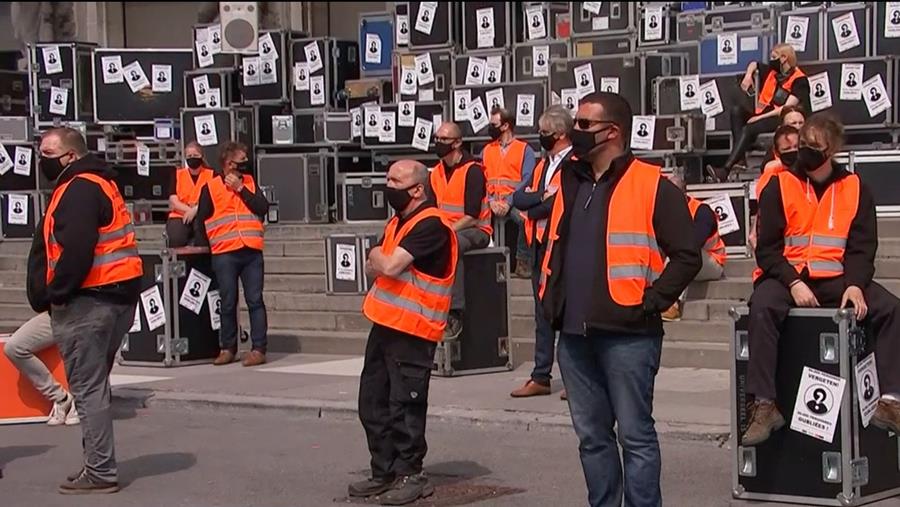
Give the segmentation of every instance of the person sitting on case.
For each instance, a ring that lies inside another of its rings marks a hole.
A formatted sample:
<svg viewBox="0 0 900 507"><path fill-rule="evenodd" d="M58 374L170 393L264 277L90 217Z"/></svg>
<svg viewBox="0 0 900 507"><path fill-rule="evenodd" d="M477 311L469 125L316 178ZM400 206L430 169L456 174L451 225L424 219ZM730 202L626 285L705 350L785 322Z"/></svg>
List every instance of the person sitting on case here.
<svg viewBox="0 0 900 507"><path fill-rule="evenodd" d="M761 175L756 184L756 200L758 204L761 193L770 180L778 174L790 169L796 161L799 147L799 130L789 125L782 125L775 133L772 159L764 165ZM748 240L751 248L755 250L757 239L757 227L756 223L758 210L751 209L751 221L750 234Z"/></svg>
<svg viewBox="0 0 900 507"><path fill-rule="evenodd" d="M873 280L875 256L878 242L874 201L871 193L857 176L833 164L833 156L842 149L843 125L834 117L820 113L809 118L800 133L800 147L796 163L791 169L780 173L763 189L759 203L757 269L754 273L754 290L750 301L747 391L754 399L750 408L750 423L739 443L745 447L761 444L786 423L776 399L776 370L779 338L782 326L791 307L853 307L856 318L872 329L882 397L872 418L873 425L900 433L900 370L894 366L900 355L900 300Z"/></svg>
<svg viewBox="0 0 900 507"><path fill-rule="evenodd" d="M214 171L204 162L202 147L195 141L190 141L184 148L183 152L186 165L173 172L169 184L169 199L170 211L166 227L166 232L169 247L175 248L189 245L194 237L194 227L192 223L196 215L201 191L214 175Z"/></svg>

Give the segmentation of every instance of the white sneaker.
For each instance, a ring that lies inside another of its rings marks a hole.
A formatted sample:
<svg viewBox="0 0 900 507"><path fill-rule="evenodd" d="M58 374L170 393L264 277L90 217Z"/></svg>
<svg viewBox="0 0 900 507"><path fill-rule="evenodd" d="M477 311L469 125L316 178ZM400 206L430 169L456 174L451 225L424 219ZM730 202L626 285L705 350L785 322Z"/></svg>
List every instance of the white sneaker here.
<svg viewBox="0 0 900 507"><path fill-rule="evenodd" d="M65 425L69 426L76 425L80 425L80 418L77 411L75 402L73 396L69 395L72 399L71 406L66 414L65 421Z"/></svg>
<svg viewBox="0 0 900 507"><path fill-rule="evenodd" d="M67 393L66 397L63 401L54 403L48 420L46 425L53 426L65 425L69 413L74 405L74 399L70 393Z"/></svg>

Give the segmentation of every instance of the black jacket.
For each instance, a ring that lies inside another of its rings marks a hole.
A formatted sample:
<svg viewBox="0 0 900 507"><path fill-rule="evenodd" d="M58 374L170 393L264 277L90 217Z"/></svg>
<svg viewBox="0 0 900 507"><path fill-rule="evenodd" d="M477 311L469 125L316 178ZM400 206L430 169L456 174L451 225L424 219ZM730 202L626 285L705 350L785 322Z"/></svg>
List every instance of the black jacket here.
<svg viewBox="0 0 900 507"><path fill-rule="evenodd" d="M774 180L763 189L759 202L758 235L756 252L757 264L763 272L757 283L767 278L775 278L787 286L799 279L808 280L808 272L799 273L784 257L784 235L786 227L786 221L780 185ZM874 274L874 261L878 244L877 224L874 200L866 185L861 183L859 201L856 216L852 220L843 262L845 284L864 288L872 281ZM820 198L833 183L851 175L847 170L834 166L830 177L822 184L816 184L805 175L791 169L790 174L804 182L809 180L810 188Z"/></svg>
<svg viewBox="0 0 900 507"><path fill-rule="evenodd" d="M46 282L47 264L46 247L43 235L45 217L41 219L34 235L27 266L27 294L29 302L35 311L40 312L48 310L51 304L63 305L76 295L83 294L105 298L113 302L129 304L136 303L140 293L140 277L110 285L87 289L80 288L93 264L94 251L99 235L99 229L110 224L113 219L112 202L98 185L85 179L79 178L70 184L63 195L54 213L54 236L63 249L56 266L53 280L48 286ZM112 181L117 173L107 166L106 162L90 154L70 165L55 184L59 187L81 173L93 173Z"/></svg>
<svg viewBox="0 0 900 507"><path fill-rule="evenodd" d="M694 243L693 235L684 233L693 227L686 201L682 192L665 178L661 178L657 191L653 225L658 244L669 260L660 277L645 290L643 305L621 306L612 300L609 290L606 259L606 227L608 223L609 197L635 158L629 152L613 162L608 174L611 179L610 193L597 209L603 214L603 228L594 232L593 237L584 237L583 241L600 242L596 273L585 273L581 281L592 284L592 298L585 324L586 332L646 335L663 335L660 313L672 305L702 267L700 252ZM589 164L575 160L564 162L561 175L561 185L565 203L565 211L560 223L559 238L555 243L550 263L551 272L542 302L545 313L555 329L561 329L566 302L562 262L565 257L566 238L569 232L570 214L580 183L595 181Z"/></svg>

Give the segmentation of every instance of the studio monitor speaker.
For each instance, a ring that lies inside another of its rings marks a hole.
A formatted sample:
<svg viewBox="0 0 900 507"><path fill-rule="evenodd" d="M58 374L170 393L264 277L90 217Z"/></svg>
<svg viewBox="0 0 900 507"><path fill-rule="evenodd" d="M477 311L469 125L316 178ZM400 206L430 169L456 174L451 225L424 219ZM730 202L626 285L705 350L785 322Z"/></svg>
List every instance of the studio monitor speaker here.
<svg viewBox="0 0 900 507"><path fill-rule="evenodd" d="M220 2L220 20L222 28L222 52L232 54L256 54L258 50L259 11L257 2Z"/></svg>

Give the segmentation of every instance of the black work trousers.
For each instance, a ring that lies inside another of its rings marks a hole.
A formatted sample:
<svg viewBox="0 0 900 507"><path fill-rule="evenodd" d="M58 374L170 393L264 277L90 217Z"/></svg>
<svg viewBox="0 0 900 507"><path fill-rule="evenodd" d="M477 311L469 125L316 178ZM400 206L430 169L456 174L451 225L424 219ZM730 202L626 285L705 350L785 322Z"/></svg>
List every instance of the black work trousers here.
<svg viewBox="0 0 900 507"><path fill-rule="evenodd" d="M421 473L427 449L425 435L429 384L436 347L436 343L392 330L376 324L369 335L360 382L358 406L359 416L365 431L371 458L372 478L390 480L394 477Z"/></svg>
<svg viewBox="0 0 900 507"><path fill-rule="evenodd" d="M756 397L773 400L777 397L775 381L779 338L783 324L794 302L789 289L776 279L765 279L756 286L750 300L749 345L749 357L747 387L748 392ZM900 393L900 369L896 366L900 357L900 300L877 283L872 282L862 291L869 311L861 324L866 325L871 332L868 337L875 340L876 364L882 393ZM845 288L845 282L843 276L829 279L806 281L821 307L839 308Z"/></svg>
<svg viewBox="0 0 900 507"><path fill-rule="evenodd" d="M761 119L753 123L747 123L748 119L754 115L752 111L743 105L737 105L732 108L731 114L732 148L731 153L724 166L726 171L730 171L734 165L743 160L747 151L750 149L760 134L765 133L774 132L780 124L780 118L777 116Z"/></svg>

